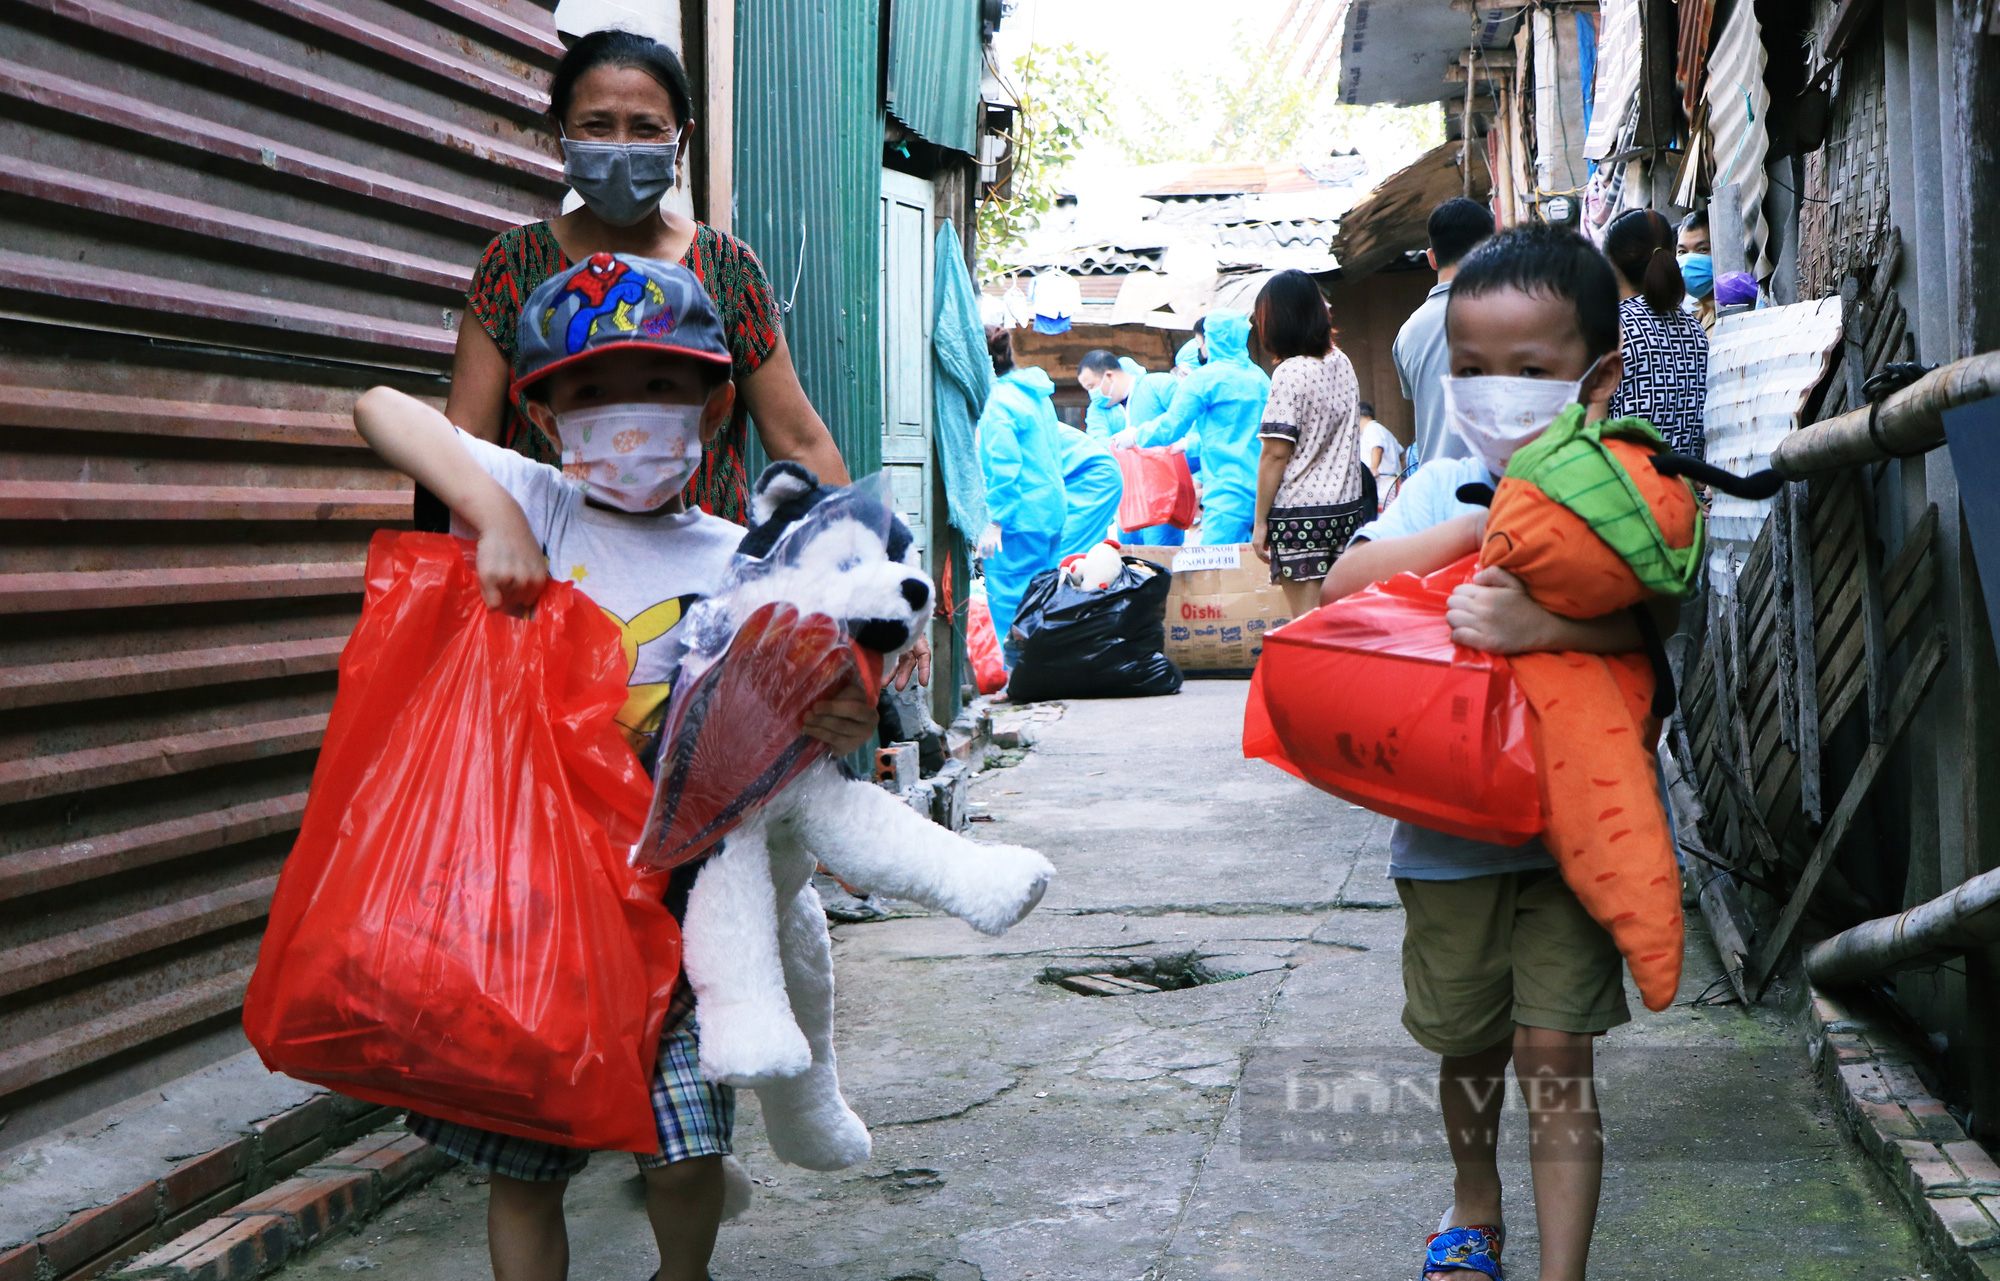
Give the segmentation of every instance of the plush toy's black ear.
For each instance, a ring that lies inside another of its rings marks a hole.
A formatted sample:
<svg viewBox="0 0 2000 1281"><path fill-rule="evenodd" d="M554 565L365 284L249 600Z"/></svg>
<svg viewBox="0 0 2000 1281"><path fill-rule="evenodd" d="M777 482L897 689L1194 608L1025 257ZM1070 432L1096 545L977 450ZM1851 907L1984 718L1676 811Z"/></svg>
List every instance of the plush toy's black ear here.
<svg viewBox="0 0 2000 1281"><path fill-rule="evenodd" d="M1455 492L1456 499L1461 503L1491 508L1495 495L1493 487L1477 482L1461 485Z"/></svg>
<svg viewBox="0 0 2000 1281"><path fill-rule="evenodd" d="M770 464L760 476L753 489L752 506L753 524L763 525L787 502L810 493L818 487L819 481L815 474L801 465L786 460Z"/></svg>

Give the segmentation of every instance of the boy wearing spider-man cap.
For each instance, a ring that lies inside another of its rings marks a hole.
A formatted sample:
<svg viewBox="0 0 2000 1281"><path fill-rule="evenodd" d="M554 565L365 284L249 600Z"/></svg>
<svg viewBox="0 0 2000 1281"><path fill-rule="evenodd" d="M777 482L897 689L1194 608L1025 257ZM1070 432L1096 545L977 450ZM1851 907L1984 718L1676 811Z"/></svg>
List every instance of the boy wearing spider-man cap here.
<svg viewBox="0 0 2000 1281"><path fill-rule="evenodd" d="M621 627L628 666L628 696L618 722L636 748L660 726L674 674L672 637L687 609L717 588L745 530L686 505L685 486L734 406L730 353L712 303L694 274L677 264L622 254L597 254L543 283L522 308L513 389L538 427L562 444L562 467L541 464L457 430L439 411L388 387L371 389L355 406L355 425L380 456L442 499L453 514L453 533L478 539L478 578L489 608L521 609L533 604L550 575L570 580ZM705 1277L723 1205L723 1157L730 1152L734 1091L700 1074L692 991L682 982L665 1023L651 1093L660 1150L637 1158L645 1180L647 1209L661 1252L660 1281ZM514 1281L561 1281L569 1256L561 1201L568 1181L586 1165L590 1153L411 1113L410 1129L455 1157L491 1170L488 1228L495 1273ZM857 685L815 707L804 728L841 755L860 748L875 734L876 710Z"/></svg>

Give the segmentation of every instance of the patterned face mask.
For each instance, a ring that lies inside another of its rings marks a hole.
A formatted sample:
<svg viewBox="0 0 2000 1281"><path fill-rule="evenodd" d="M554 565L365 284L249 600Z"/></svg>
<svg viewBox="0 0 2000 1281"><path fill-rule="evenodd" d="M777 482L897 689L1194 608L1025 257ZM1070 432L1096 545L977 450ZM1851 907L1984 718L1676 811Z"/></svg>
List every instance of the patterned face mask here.
<svg viewBox="0 0 2000 1281"><path fill-rule="evenodd" d="M679 494L698 465L703 451L699 432L704 406L631 403L596 407L555 416L562 447L562 467L566 476L584 483L590 497L613 508L635 513L653 512Z"/></svg>

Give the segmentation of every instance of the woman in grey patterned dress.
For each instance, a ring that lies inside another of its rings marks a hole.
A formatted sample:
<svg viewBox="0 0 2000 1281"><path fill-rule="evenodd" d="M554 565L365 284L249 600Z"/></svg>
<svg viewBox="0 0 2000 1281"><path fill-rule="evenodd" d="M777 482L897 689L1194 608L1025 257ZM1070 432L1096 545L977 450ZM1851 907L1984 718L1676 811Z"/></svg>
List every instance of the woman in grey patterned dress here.
<svg viewBox="0 0 2000 1281"><path fill-rule="evenodd" d="M1258 294L1252 324L1264 352L1278 359L1259 432L1262 448L1252 541L1258 555L1270 564L1272 581L1281 585L1294 618L1317 605L1321 583L1339 550L1375 509L1372 480L1359 457L1358 385L1350 360L1335 346L1330 314L1314 280L1303 272L1290 270L1275 274Z"/></svg>

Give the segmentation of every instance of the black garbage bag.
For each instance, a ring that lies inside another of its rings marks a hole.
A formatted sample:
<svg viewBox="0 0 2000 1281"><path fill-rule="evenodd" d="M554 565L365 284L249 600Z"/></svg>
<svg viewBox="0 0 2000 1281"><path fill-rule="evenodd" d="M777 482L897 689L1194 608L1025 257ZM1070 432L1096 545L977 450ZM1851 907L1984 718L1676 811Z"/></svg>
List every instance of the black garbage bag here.
<svg viewBox="0 0 2000 1281"><path fill-rule="evenodd" d="M1030 581L1013 624L1008 643L1019 657L1009 673L1008 697L1016 703L1063 699L1166 695L1180 691L1182 672L1164 655L1164 614L1172 576L1158 565L1127 555L1119 576L1101 592L1066 586L1061 569L1047 570Z"/></svg>

